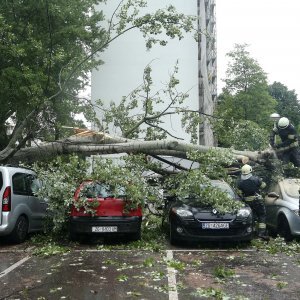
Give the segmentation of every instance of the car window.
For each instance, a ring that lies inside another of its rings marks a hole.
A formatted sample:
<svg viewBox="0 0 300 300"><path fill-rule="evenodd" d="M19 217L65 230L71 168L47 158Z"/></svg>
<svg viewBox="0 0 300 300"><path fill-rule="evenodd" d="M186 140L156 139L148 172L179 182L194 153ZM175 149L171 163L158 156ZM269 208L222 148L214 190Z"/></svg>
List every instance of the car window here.
<svg viewBox="0 0 300 300"><path fill-rule="evenodd" d="M109 186L104 184L98 183L91 183L87 185L86 185L82 191L82 195L85 197L89 198L93 198L98 197L105 198L111 195L111 192Z"/></svg>
<svg viewBox="0 0 300 300"><path fill-rule="evenodd" d="M27 179L27 174L21 173L15 173L12 177L12 181L13 193L17 195L27 195L29 194L26 183Z"/></svg>
<svg viewBox="0 0 300 300"><path fill-rule="evenodd" d="M123 187L119 187L115 189L112 189L109 185L102 183L96 182L98 183L91 183L85 186L82 191L82 196L89 198L101 197L102 198L113 197L111 196L120 197L125 196L125 190Z"/></svg>
<svg viewBox="0 0 300 300"><path fill-rule="evenodd" d="M112 193L110 188L109 186L104 184L96 183L95 186L95 190L97 197L101 197L105 198L109 196L111 196Z"/></svg>
<svg viewBox="0 0 300 300"><path fill-rule="evenodd" d="M33 175L29 175L28 177L27 175L27 179L29 188L30 195L31 194L35 196L37 196L37 192L39 191L41 187L41 183L39 179L38 179L34 176Z"/></svg>

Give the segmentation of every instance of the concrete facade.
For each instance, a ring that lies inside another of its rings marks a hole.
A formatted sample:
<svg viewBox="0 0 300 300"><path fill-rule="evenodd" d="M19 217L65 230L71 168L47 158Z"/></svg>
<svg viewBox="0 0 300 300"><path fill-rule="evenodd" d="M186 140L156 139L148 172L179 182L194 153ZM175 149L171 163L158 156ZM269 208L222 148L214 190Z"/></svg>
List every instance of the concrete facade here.
<svg viewBox="0 0 300 300"><path fill-rule="evenodd" d="M176 7L177 11L189 15L199 15L198 25L200 30L199 41L195 41L192 35L186 35L182 41L170 40L167 46L154 46L150 51L146 51L145 42L140 31L131 31L114 41L105 52L101 53L100 58L105 62L99 69L92 72L91 98L94 103L97 99L101 99L107 107L111 101L117 103L142 83L143 70L150 62L152 69L152 74L154 86L157 90L161 89L163 84L167 82L177 60L179 69L178 78L180 82L179 88L181 92L188 92L189 97L185 103L190 109L206 114L212 114L214 102L216 98L216 62L215 39L215 17L214 10L215 0L191 0L187 1L179 0L150 0L146 11L153 12L160 8L164 8L171 4ZM180 116L173 116L164 119L164 125L171 134L179 137L189 142L189 136L181 127ZM204 145L213 145L213 135L207 120L200 126L198 142ZM110 0L107 5L101 4L100 8L109 19L119 0ZM110 134L120 134L116 128L110 128ZM98 116L101 121L101 112L97 111Z"/></svg>
<svg viewBox="0 0 300 300"><path fill-rule="evenodd" d="M198 27L200 31L198 45L198 50L199 94L199 112L205 115L212 115L217 98L217 62L216 39L216 20L215 7L216 5L215 0L198 0L198 17L199 15ZM204 118L204 122L199 126L199 144L209 146L214 146L214 141L213 132L208 118Z"/></svg>

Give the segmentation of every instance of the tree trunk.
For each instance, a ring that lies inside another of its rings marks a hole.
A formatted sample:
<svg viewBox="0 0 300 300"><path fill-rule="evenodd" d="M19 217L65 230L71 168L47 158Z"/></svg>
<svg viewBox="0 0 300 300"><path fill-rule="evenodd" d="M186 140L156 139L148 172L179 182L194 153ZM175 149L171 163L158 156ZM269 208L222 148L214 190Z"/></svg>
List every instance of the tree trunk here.
<svg viewBox="0 0 300 300"><path fill-rule="evenodd" d="M101 132L94 132L88 131L86 134L80 133L63 140L42 144L37 146L24 148L18 151L13 157L9 159L9 163L14 163L22 162L31 163L35 161L41 161L51 159L58 155L67 154L79 154L86 156L101 154L105 154L126 153L131 154L144 153L150 155L169 155L184 158L186 158L186 153L191 150L196 150L201 152L205 152L212 149L219 151L226 150L228 151L228 149L217 147L211 147L186 143L175 141L160 140L158 141L135 141L118 137L113 137ZM273 155L272 151L255 152L249 151L239 151L232 149L232 153L237 160L241 161L247 159L254 161L259 162Z"/></svg>

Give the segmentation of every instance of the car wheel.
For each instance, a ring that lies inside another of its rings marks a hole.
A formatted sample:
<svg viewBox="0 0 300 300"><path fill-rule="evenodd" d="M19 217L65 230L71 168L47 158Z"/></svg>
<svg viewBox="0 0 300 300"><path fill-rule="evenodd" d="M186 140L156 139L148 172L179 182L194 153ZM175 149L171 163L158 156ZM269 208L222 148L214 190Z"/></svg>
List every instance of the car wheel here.
<svg viewBox="0 0 300 300"><path fill-rule="evenodd" d="M173 245L177 245L179 241L177 237L176 236L175 231L175 227L173 223L171 222L170 221L169 230L169 236L170 244Z"/></svg>
<svg viewBox="0 0 300 300"><path fill-rule="evenodd" d="M29 223L26 217L24 216L20 216L17 220L14 228L10 236L10 238L13 242L17 243L21 243L25 241L27 236L29 227Z"/></svg>
<svg viewBox="0 0 300 300"><path fill-rule="evenodd" d="M281 237L282 236L286 241L290 241L294 238L293 237L291 233L290 228L288 221L285 216L280 216L278 222L278 226L277 231Z"/></svg>

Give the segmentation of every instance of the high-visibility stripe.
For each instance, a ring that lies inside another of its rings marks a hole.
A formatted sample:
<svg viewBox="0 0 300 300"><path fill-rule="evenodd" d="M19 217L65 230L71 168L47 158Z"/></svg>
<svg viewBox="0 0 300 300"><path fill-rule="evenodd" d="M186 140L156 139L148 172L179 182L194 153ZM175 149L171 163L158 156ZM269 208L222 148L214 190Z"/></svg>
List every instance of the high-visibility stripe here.
<svg viewBox="0 0 300 300"><path fill-rule="evenodd" d="M258 226L259 229L266 229L266 224L264 223L259 223Z"/></svg>
<svg viewBox="0 0 300 300"><path fill-rule="evenodd" d="M252 201L256 199L256 196L247 196L249 197L245 197L245 201Z"/></svg>

